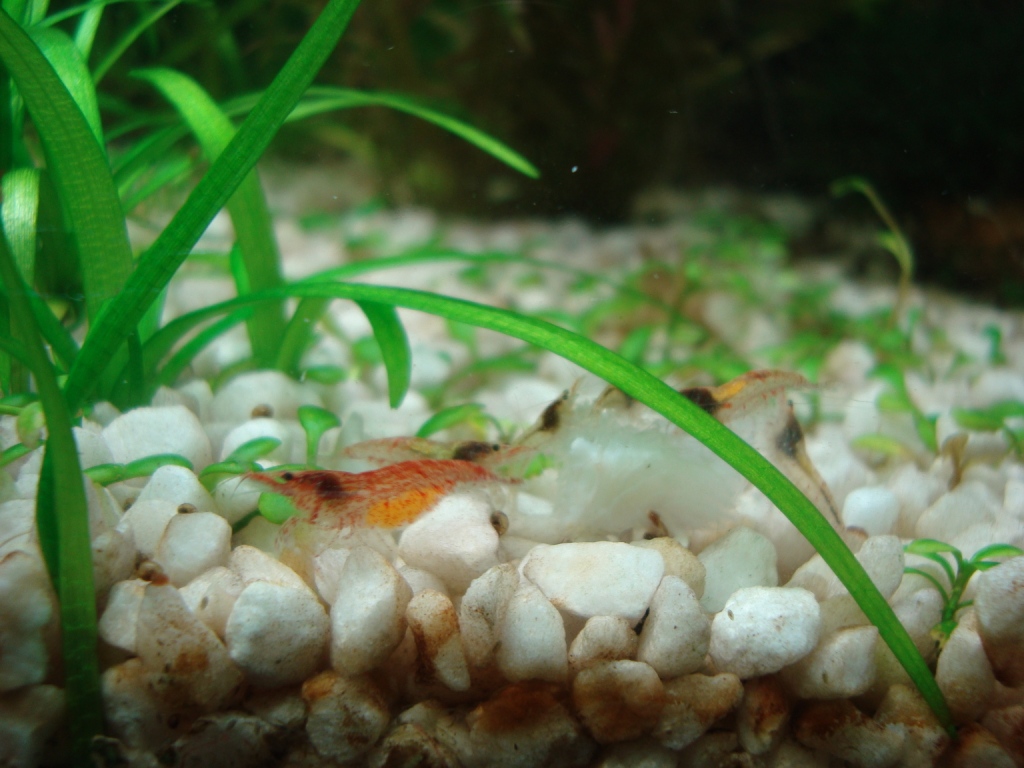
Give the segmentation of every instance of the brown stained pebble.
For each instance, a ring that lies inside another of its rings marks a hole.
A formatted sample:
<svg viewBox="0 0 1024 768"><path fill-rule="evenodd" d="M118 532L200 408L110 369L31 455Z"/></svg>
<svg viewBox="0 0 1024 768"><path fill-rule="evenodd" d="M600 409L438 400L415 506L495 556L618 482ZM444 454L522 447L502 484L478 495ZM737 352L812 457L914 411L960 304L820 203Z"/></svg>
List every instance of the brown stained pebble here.
<svg viewBox="0 0 1024 768"><path fill-rule="evenodd" d="M254 715L233 711L210 715L197 719L186 733L157 753L157 759L160 764L178 766L182 768L200 768L204 766L254 766L271 764L274 760L272 752L275 728Z"/></svg>
<svg viewBox="0 0 1024 768"><path fill-rule="evenodd" d="M460 634L457 614L450 598L437 590L426 589L414 596L406 609L406 619L413 634L424 675L428 679L436 679L451 690L466 691L470 686L470 677Z"/></svg>
<svg viewBox="0 0 1024 768"><path fill-rule="evenodd" d="M461 768L461 763L453 752L433 737L420 724L406 723L399 726L390 732L372 753L369 762L370 768Z"/></svg>
<svg viewBox="0 0 1024 768"><path fill-rule="evenodd" d="M981 725L991 732L1019 767L1024 764L1024 705L1014 705L1007 707L989 711L981 721Z"/></svg>
<svg viewBox="0 0 1024 768"><path fill-rule="evenodd" d="M748 752L754 755L764 754L777 745L784 734L792 712L792 702L784 687L775 675L770 675L744 681L744 695L737 712L737 732L741 743Z"/></svg>
<svg viewBox="0 0 1024 768"><path fill-rule="evenodd" d="M898 765L903 753L907 730L901 725L876 722L856 708L851 702L844 700L813 702L796 716L793 726L793 733L799 742L809 748L823 751L858 768L885 768Z"/></svg>
<svg viewBox="0 0 1024 768"><path fill-rule="evenodd" d="M193 614L184 603L178 591L170 585L152 582L146 586L139 608L136 644L136 651L145 669L153 675L155 689L165 702L183 705L193 705L204 713L216 712L235 699L244 681L244 675L231 660L225 647L215 633Z"/></svg>
<svg viewBox="0 0 1024 768"><path fill-rule="evenodd" d="M596 663L580 672L573 681L572 696L574 708L594 739L605 744L634 739L651 732L657 724L666 703L666 691L656 672L649 666L641 662L621 660Z"/></svg>
<svg viewBox="0 0 1024 768"><path fill-rule="evenodd" d="M251 418L255 419L258 418L271 418L274 414L273 407L268 404L261 404L254 407L251 412Z"/></svg>
<svg viewBox="0 0 1024 768"><path fill-rule="evenodd" d="M743 695L743 686L736 674L724 673L713 676L697 674L682 676L665 683L666 703L654 733L655 738L670 749L681 749L695 742L717 721L724 717L738 705Z"/></svg>
<svg viewBox="0 0 1024 768"><path fill-rule="evenodd" d="M510 768L533 766L557 768L587 764L595 750L593 743L562 701L557 685L533 681L509 685L470 712L466 720L470 733L471 754L463 757L465 766L503 766Z"/></svg>
<svg viewBox="0 0 1024 768"><path fill-rule="evenodd" d="M759 765L752 756L745 752L740 745L736 734L728 731L705 734L679 754L679 765L688 768L754 768Z"/></svg>
<svg viewBox="0 0 1024 768"><path fill-rule="evenodd" d="M890 686L875 713L875 721L881 724L897 723L904 726L908 734L900 761L902 768L922 768L933 765L950 743L950 737L922 697L916 689L907 685L895 684Z"/></svg>
<svg viewBox="0 0 1024 768"><path fill-rule="evenodd" d="M306 734L317 753L329 760L345 763L359 760L376 744L386 729L390 719L390 714L386 700L377 686L365 677L346 678L333 671L326 671L304 682L302 688L302 696L307 706Z"/></svg>
<svg viewBox="0 0 1024 768"><path fill-rule="evenodd" d="M943 768L1014 768L1018 765L1002 746L994 735L979 723L971 723L959 729L957 738L944 756Z"/></svg>
<svg viewBox="0 0 1024 768"><path fill-rule="evenodd" d="M180 514L188 514L195 513L197 509L194 504L188 503L181 503L177 508L177 512Z"/></svg>

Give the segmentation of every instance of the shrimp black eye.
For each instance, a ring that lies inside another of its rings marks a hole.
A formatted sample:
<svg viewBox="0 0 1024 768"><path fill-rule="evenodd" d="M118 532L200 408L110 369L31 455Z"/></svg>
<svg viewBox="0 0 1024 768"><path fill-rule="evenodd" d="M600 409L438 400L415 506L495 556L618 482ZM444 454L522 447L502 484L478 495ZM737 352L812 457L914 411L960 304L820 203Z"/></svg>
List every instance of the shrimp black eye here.
<svg viewBox="0 0 1024 768"><path fill-rule="evenodd" d="M492 451L497 452L501 450L501 445L496 443L495 443L490 446Z"/></svg>
<svg viewBox="0 0 1024 768"><path fill-rule="evenodd" d="M290 481L294 479L294 473L285 471L281 474L281 478L285 481Z"/></svg>

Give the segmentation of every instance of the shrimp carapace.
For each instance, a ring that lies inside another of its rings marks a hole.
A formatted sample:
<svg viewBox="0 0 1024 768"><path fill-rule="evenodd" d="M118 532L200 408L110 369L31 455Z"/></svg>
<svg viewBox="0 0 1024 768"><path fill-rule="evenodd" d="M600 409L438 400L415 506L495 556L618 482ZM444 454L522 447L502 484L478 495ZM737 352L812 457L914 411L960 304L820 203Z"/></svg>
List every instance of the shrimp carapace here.
<svg viewBox="0 0 1024 768"><path fill-rule="evenodd" d="M368 527L392 528L407 525L418 518L444 496L463 484L476 483L513 482L498 476L479 464L459 459L422 459L399 462L379 469L356 473L328 470L250 472L246 477L271 486L274 492L289 498L300 513L304 522L325 528Z"/></svg>

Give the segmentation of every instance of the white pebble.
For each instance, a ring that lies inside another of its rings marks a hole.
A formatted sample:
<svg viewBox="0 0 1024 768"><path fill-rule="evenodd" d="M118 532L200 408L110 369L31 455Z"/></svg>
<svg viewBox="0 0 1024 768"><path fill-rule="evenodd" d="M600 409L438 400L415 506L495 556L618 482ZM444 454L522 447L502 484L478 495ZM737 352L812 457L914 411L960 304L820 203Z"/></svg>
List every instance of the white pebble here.
<svg viewBox="0 0 1024 768"><path fill-rule="evenodd" d="M190 610L222 639L224 638L227 621L238 597L246 587L241 578L228 568L220 566L206 571L180 589L180 594Z"/></svg>
<svg viewBox="0 0 1024 768"><path fill-rule="evenodd" d="M332 630L330 652L332 667L343 674L354 675L369 671L384 662L404 637L406 626L405 612L411 597L411 590L395 569L378 553L366 547L360 547L351 551L342 571L330 616Z"/></svg>
<svg viewBox="0 0 1024 768"><path fill-rule="evenodd" d="M946 699L955 722L966 723L977 719L989 709L996 686L996 681L981 639L977 631L976 613L969 609L960 614L959 622L940 654L936 667L935 678Z"/></svg>
<svg viewBox="0 0 1024 768"><path fill-rule="evenodd" d="M904 555L902 544L896 536L875 536L865 540L855 556L886 600L893 595L903 579ZM812 591L821 601L849 593L820 555L816 554L797 570L786 586L803 588Z"/></svg>
<svg viewBox="0 0 1024 768"><path fill-rule="evenodd" d="M213 499L194 473L187 468L174 465L165 465L157 469L149 479L135 501L164 500L171 502L175 505L190 504L199 512L211 512L217 509Z"/></svg>
<svg viewBox="0 0 1024 768"><path fill-rule="evenodd" d="M680 578L666 575L655 593L640 635L637 659L648 664L664 679L675 677L694 672L703 666L710 642L711 624L692 589Z"/></svg>
<svg viewBox="0 0 1024 768"><path fill-rule="evenodd" d="M11 499L0 504L0 559L11 552L18 551L30 552L38 550L38 545L35 541L35 499Z"/></svg>
<svg viewBox="0 0 1024 768"><path fill-rule="evenodd" d="M173 453L183 456L191 462L194 469L198 471L213 461L209 438L196 416L184 406L164 407L145 407L136 409L119 416L103 429L103 436L116 462L125 463L157 454Z"/></svg>
<svg viewBox="0 0 1024 768"><path fill-rule="evenodd" d="M298 574L290 568L265 552L252 546L244 545L234 547L229 558L228 567L240 577L243 583L247 585L255 581L265 581L281 585L299 588L308 588L306 584Z"/></svg>
<svg viewBox="0 0 1024 768"><path fill-rule="evenodd" d="M131 505L122 518L119 528L130 533L140 556L145 559L152 559L170 520L177 515L178 505L170 501L154 499L147 501L138 501Z"/></svg>
<svg viewBox="0 0 1024 768"><path fill-rule="evenodd" d="M471 581L498 563L499 536L491 520L493 507L482 494L468 493L455 493L442 498L433 509L413 523L401 533L398 546L400 555L409 565L429 571L439 578L454 592L465 592Z"/></svg>
<svg viewBox="0 0 1024 768"><path fill-rule="evenodd" d="M632 625L623 617L596 616L590 618L573 640L569 648L568 655L570 669L575 673L596 662L632 659L636 656L638 645L638 637Z"/></svg>
<svg viewBox="0 0 1024 768"><path fill-rule="evenodd" d="M257 371L242 374L232 379L219 389L210 405L211 421L239 424L252 418L253 410L260 406L269 407L272 416L279 419L295 419L300 405L322 405L311 387L300 383L277 371Z"/></svg>
<svg viewBox="0 0 1024 768"><path fill-rule="evenodd" d="M430 671L433 677L448 688L455 691L467 691L470 685L470 677L459 629L458 618L451 600L443 593L428 589L414 596L410 601L406 610L406 618L415 640L420 659Z"/></svg>
<svg viewBox="0 0 1024 768"><path fill-rule="evenodd" d="M509 602L519 586L519 575L514 565L507 563L490 569L471 583L461 601L459 619L465 653L470 664L479 667L486 666L491 660L498 641L498 632L503 622Z"/></svg>
<svg viewBox="0 0 1024 768"><path fill-rule="evenodd" d="M862 694L870 688L875 678L875 650L879 632L873 625L843 629L828 636L808 655L781 671L782 678L796 695L805 699L826 699L845 698Z"/></svg>
<svg viewBox="0 0 1024 768"><path fill-rule="evenodd" d="M689 585L699 599L703 594L705 585L706 571L702 562L688 549L683 546L677 539L669 537L658 537L653 539L644 539L632 542L632 545L655 550L661 554L665 565L664 576L677 576Z"/></svg>
<svg viewBox="0 0 1024 768"><path fill-rule="evenodd" d="M225 436L220 451L220 460L224 461L238 448L249 441L262 438L273 438L279 440L280 444L272 451L263 458L273 464L289 462L293 459L292 445L294 436L292 430L278 419L268 418L253 418L244 422L233 429Z"/></svg>
<svg viewBox="0 0 1024 768"><path fill-rule="evenodd" d="M1001 681L1010 686L1019 686L1024 683L1024 657L1021 652L1024 641L1024 557L1015 557L978 575L975 580L976 588L974 608L977 616L979 633L984 642L986 652Z"/></svg>
<svg viewBox="0 0 1024 768"><path fill-rule="evenodd" d="M245 673L250 683L260 688L275 688L298 683L310 676L322 663L328 640L329 621L326 613L317 598L307 589L296 589L263 582L254 582L244 589L235 602L225 628L225 641L231 658Z"/></svg>
<svg viewBox="0 0 1024 768"><path fill-rule="evenodd" d="M137 552L131 534L114 529L108 529L93 538L91 544L93 567L94 587L98 594L103 594L115 583L129 577L132 573L136 564Z"/></svg>
<svg viewBox="0 0 1024 768"><path fill-rule="evenodd" d="M132 579L116 583L110 590L105 608L98 622L98 634L105 642L134 655L136 647L136 634L139 611L147 582L140 579Z"/></svg>
<svg viewBox="0 0 1024 768"><path fill-rule="evenodd" d="M752 587L742 589L733 594L712 622L710 653L718 669L734 673L743 679L776 672L810 653L818 642L821 626L820 608L812 593L800 588L780 588Z"/></svg>
<svg viewBox="0 0 1024 768"><path fill-rule="evenodd" d="M347 548L337 548L331 547L314 556L312 563L312 575L316 590L327 605L333 605L336 598L343 570L352 550Z"/></svg>
<svg viewBox="0 0 1024 768"><path fill-rule="evenodd" d="M213 494L216 511L220 514L232 525L236 524L249 514L256 510L260 494L267 490L265 485L241 476L234 476L219 482L214 489ZM265 520L265 518L257 518L257 520Z"/></svg>
<svg viewBox="0 0 1024 768"><path fill-rule="evenodd" d="M961 483L953 490L939 497L918 519L915 532L917 537L949 541L975 523L993 521L1001 506L1000 501L986 485L977 481L966 481Z"/></svg>
<svg viewBox="0 0 1024 768"><path fill-rule="evenodd" d="M917 522L924 510L948 490L946 482L931 473L922 471L914 463L901 465L888 479L887 485L897 498L899 503L898 528L893 532L905 537L911 537L916 529Z"/></svg>
<svg viewBox="0 0 1024 768"><path fill-rule="evenodd" d="M534 548L519 566L522 574L537 586L554 606L583 618L600 615L621 616L632 622L638 622L643 616L664 573L664 560L657 551L617 542L584 542L553 545L540 545Z"/></svg>
<svg viewBox="0 0 1024 768"><path fill-rule="evenodd" d="M234 697L243 681L243 675L231 660L226 649L214 632L191 613L174 586L150 584L146 587L139 611L136 650L145 670L153 675L158 693L166 700L194 706L205 712L220 710Z"/></svg>
<svg viewBox="0 0 1024 768"><path fill-rule="evenodd" d="M721 610L730 596L739 589L747 587L773 587L778 584L777 557L774 545L767 538L747 527L741 526L734 529L699 553L698 558L705 567L706 571L704 594L701 599L701 606L709 613L715 613Z"/></svg>
<svg viewBox="0 0 1024 768"><path fill-rule="evenodd" d="M207 570L227 563L231 549L231 528L223 518L211 512L196 512L185 514L177 514L170 520L154 554L154 559L160 564L174 586L183 586Z"/></svg>
<svg viewBox="0 0 1024 768"><path fill-rule="evenodd" d="M841 516L843 523L848 527L855 527L863 529L871 536L893 533L899 514L899 501L893 491L881 486L869 486L851 491L847 496L844 503Z"/></svg>
<svg viewBox="0 0 1024 768"><path fill-rule="evenodd" d="M434 590L442 593L447 594L448 590L444 583L435 575L427 571L406 565L400 565L397 570L403 578L408 583L413 594L414 595L428 589Z"/></svg>
<svg viewBox="0 0 1024 768"><path fill-rule="evenodd" d="M101 433L80 427L74 427L73 430L76 446L78 450L80 466L84 470L99 465L114 462L114 458Z"/></svg>
<svg viewBox="0 0 1024 768"><path fill-rule="evenodd" d="M46 628L54 615L56 606L48 575L41 559L22 551L14 551L0 559L0 692L42 682L46 675L49 657L46 642Z"/></svg>
<svg viewBox="0 0 1024 768"><path fill-rule="evenodd" d="M536 586L524 581L510 600L498 634L499 642L497 654L498 667L510 681L538 679L559 682L564 681L568 671L567 648L564 624L559 612Z"/></svg>

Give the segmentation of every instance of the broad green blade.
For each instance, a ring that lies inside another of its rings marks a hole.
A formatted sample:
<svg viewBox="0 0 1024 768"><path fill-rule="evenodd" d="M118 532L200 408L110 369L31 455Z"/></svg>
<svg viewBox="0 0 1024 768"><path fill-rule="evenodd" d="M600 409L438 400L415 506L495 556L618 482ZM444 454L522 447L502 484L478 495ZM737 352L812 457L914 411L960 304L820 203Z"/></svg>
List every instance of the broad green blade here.
<svg viewBox="0 0 1024 768"><path fill-rule="evenodd" d="M119 294L133 266L124 219L104 152L78 107L50 64L29 37L7 13L0 11L0 59L15 82L38 132L46 158L46 163L59 195L66 226L76 244L81 265L88 315L94 321L102 302ZM107 353L112 357L116 347Z"/></svg>
<svg viewBox="0 0 1024 768"><path fill-rule="evenodd" d="M400 406L408 390L411 377L411 353L408 338L393 306L369 301L357 301L369 321L382 354L388 379L389 401L392 409Z"/></svg>
<svg viewBox="0 0 1024 768"><path fill-rule="evenodd" d="M90 393L114 355L155 298L169 281L213 218L253 167L337 43L358 4L358 0L330 0L298 47L224 150L162 233L144 255L122 291L97 319L76 360L65 386L65 395L71 407L78 407Z"/></svg>
<svg viewBox="0 0 1024 768"><path fill-rule="evenodd" d="M280 258L271 218L257 173L254 169L244 179L227 204L245 268L248 290L260 290L281 285ZM207 159L212 162L219 156L235 134L235 128L217 105L194 80L171 69L149 69L135 72L135 76L152 84L169 100L195 135ZM276 361L278 345L285 332L283 305L262 305L248 322L250 342L256 363L262 367L272 367ZM243 293L243 286L237 285L239 293Z"/></svg>
<svg viewBox="0 0 1024 768"><path fill-rule="evenodd" d="M84 58L72 39L58 29L35 27L30 32L30 37L51 65L88 124L98 144L102 145L103 139L102 128L94 83L91 78Z"/></svg>

